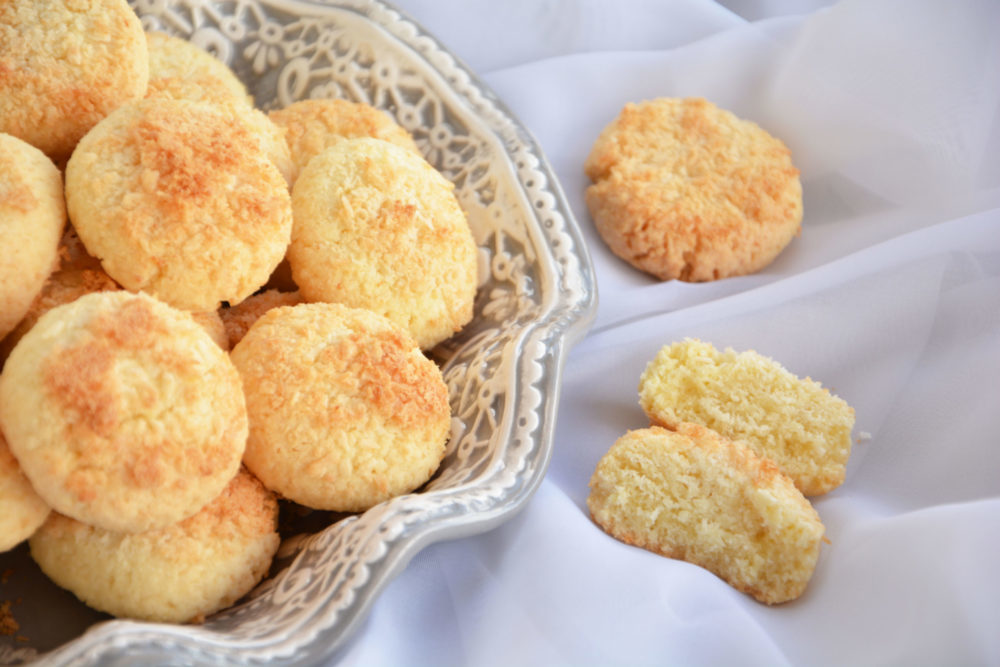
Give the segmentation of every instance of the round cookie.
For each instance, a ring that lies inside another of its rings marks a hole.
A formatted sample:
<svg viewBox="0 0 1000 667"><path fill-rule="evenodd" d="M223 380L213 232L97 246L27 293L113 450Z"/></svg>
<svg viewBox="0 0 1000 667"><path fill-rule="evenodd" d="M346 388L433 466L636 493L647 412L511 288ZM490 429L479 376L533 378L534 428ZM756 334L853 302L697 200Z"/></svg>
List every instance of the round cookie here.
<svg viewBox="0 0 1000 667"><path fill-rule="evenodd" d="M209 53L187 40L160 32L147 32L146 36L149 58L149 73L148 96L163 95L171 98L214 103L224 100L237 101L252 107L253 102L244 85L226 64Z"/></svg>
<svg viewBox="0 0 1000 667"><path fill-rule="evenodd" d="M601 132L583 166L592 183L585 192L586 203L602 238L617 256L662 280L706 281L755 272L770 263L801 230L802 194L798 173L784 144L753 123L698 98L661 98L636 104L628 103L617 118Z"/></svg>
<svg viewBox="0 0 1000 667"><path fill-rule="evenodd" d="M148 292L176 307L195 311L216 310L220 302L238 303L264 284L285 253L291 230L291 203L285 180L262 150L252 129L221 109L204 104L161 98L153 98L125 105L104 119L81 141L68 164L66 174L66 198L69 215L88 252L100 259L106 272L127 290Z"/></svg>
<svg viewBox="0 0 1000 667"><path fill-rule="evenodd" d="M0 134L0 238L3 242L4 251L0 261L0 338L10 332L25 315L58 261L58 248L66 218L61 174L52 162L39 150L12 135Z"/></svg>
<svg viewBox="0 0 1000 667"><path fill-rule="evenodd" d="M11 549L32 535L48 516L51 509L36 493L28 480L23 474L17 461L10 451L1 431L0 433L0 506L3 510L0 514L0 553Z"/></svg>
<svg viewBox="0 0 1000 667"><path fill-rule="evenodd" d="M251 429L243 462L269 488L291 500L311 508L340 511L363 511L379 502L413 490L425 483L440 465L451 425L447 388L438 367L425 357L409 335L378 314L337 304L314 303L272 309L258 319L230 354L242 377Z"/></svg>
<svg viewBox="0 0 1000 667"><path fill-rule="evenodd" d="M424 350L452 336L471 320L477 284L477 249L470 229L450 183L423 159L400 147L378 139L360 138L339 142L311 160L296 181L292 195L295 221L288 256L295 282L307 301L337 302L373 310L408 330Z"/></svg>
<svg viewBox="0 0 1000 667"><path fill-rule="evenodd" d="M139 19L124 0L9 0L0 4L0 92L0 131L14 135L37 147L58 163L63 163L86 132L104 117L126 101L140 98L147 92L148 60L145 38Z"/></svg>
<svg viewBox="0 0 1000 667"><path fill-rule="evenodd" d="M292 182L313 157L340 141L352 138L368 137L386 140L421 156L420 151L410 134L386 113L368 104L338 99L309 99L298 101L284 108L271 111L269 116L273 122L287 131L286 138L290 149L295 170Z"/></svg>
<svg viewBox="0 0 1000 667"><path fill-rule="evenodd" d="M54 512L29 541L32 557L53 581L71 592L92 607L116 616L160 622L200 622L205 616L229 606L249 592L266 575L280 542L277 529L278 504L273 494L245 470L241 470L225 489L199 512L175 525L138 534L118 533L90 526Z"/></svg>
<svg viewBox="0 0 1000 667"><path fill-rule="evenodd" d="M248 424L239 375L226 354L186 312L176 310L144 294L117 291L90 293L46 313L13 349L0 376L0 422L11 449L35 490L53 509L81 521L115 531L136 532L163 527L194 514L221 491L237 472L246 442Z"/></svg>

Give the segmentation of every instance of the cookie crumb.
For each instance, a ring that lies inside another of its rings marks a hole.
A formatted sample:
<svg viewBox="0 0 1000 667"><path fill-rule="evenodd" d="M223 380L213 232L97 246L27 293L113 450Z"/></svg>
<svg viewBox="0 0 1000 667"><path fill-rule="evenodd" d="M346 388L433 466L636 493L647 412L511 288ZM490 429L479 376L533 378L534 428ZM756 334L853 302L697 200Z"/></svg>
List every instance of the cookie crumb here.
<svg viewBox="0 0 1000 667"><path fill-rule="evenodd" d="M5 636L16 636L21 637L18 634L20 630L20 625L14 617L11 611L11 602L6 600L0 603L0 635Z"/></svg>

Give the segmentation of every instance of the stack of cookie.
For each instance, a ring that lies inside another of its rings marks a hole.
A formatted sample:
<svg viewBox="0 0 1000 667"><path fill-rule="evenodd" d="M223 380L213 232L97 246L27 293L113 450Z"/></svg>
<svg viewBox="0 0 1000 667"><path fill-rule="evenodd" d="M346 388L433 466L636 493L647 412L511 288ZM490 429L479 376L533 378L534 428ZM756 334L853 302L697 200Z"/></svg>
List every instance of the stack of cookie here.
<svg viewBox="0 0 1000 667"><path fill-rule="evenodd" d="M806 496L828 492L843 482L853 420L851 408L812 381L798 379L771 360L752 353L717 352L710 344L687 341L664 347L642 376L639 401L654 425L624 435L601 460L592 478L588 505L595 522L618 539L703 566L764 603L779 603L799 597L813 573L824 528ZM699 98L659 98L628 105L599 135L583 166L591 182L585 200L601 238L614 253L631 265L662 280L709 281L756 272L769 265L802 230L802 187L786 146L759 126Z"/></svg>
<svg viewBox="0 0 1000 667"><path fill-rule="evenodd" d="M653 425L630 432L617 441L598 463L590 483L588 506L595 522L617 539L705 567L737 588L768 604L790 601L802 594L814 570L825 528L807 497L829 492L844 482L846 462L850 453L854 413L848 404L809 378L799 379L776 362L753 351L716 350L711 344L691 339L664 346L646 368L639 382L640 403Z"/></svg>
<svg viewBox="0 0 1000 667"><path fill-rule="evenodd" d="M171 622L195 621L233 603L265 576L278 545L278 498L314 508L354 513L422 486L440 466L451 425L448 390L438 367L424 354L471 321L477 284L477 248L451 185L422 158L411 136L387 115L365 104L334 100L305 101L268 115L254 108L245 87L223 63L181 39L144 32L125 0L14 0L0 6L0 223L7 250L0 261L0 516L0 551L29 538L32 556L49 576L91 606L115 615Z"/></svg>

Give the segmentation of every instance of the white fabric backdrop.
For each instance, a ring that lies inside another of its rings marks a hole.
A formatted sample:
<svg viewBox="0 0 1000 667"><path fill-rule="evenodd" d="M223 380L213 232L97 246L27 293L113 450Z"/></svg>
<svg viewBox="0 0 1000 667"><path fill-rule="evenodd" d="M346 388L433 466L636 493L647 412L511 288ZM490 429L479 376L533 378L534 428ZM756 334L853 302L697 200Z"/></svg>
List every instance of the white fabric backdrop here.
<svg viewBox="0 0 1000 667"><path fill-rule="evenodd" d="M572 351L565 374L553 459L543 485L523 512L488 534L429 546L377 599L370 616L334 662L345 665L893 665L1000 664L1000 338L1000 2L909 0L780 1L638 0L398 0L398 4L485 79L538 139L559 176L594 257L600 293L600 311L590 335ZM769 608L737 592L706 571L618 543L591 524L585 505L588 479L598 459L624 430L646 425L635 395L639 374L661 345L687 336L770 355L797 374L818 379L856 407L855 444L844 486L814 501L830 537L809 587L799 601ZM773 264L755 275L698 285L652 280L612 256L598 239L583 201L583 161L596 135L627 101L698 94L758 123L787 142L802 173L805 202L803 232Z"/></svg>

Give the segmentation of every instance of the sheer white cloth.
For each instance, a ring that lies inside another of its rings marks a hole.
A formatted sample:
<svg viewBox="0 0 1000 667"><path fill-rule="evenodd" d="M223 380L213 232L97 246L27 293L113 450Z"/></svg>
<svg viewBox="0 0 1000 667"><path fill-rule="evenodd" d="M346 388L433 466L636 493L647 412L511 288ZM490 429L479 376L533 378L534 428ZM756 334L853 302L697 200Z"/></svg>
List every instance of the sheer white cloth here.
<svg viewBox="0 0 1000 667"><path fill-rule="evenodd" d="M1000 2L917 0L846 0L838 2L592 0L398 0L397 5L425 26L490 85L537 138L556 171L590 247L599 284L600 310L592 332L572 351L565 371L552 463L545 480L525 510L491 533L429 546L390 584L336 662L345 665L897 665L1000 664L1000 261ZM844 486L814 501L829 536L809 588L797 602L765 607L701 569L621 544L597 529L586 512L587 482L599 458L625 430L647 425L635 392L639 374L661 345L687 336L770 355L797 374L819 380L856 408L855 444ZM699 95L763 126L788 144L803 177L805 213L802 233L773 264L756 275L703 284L656 281L614 258L597 236L583 201L583 161L598 133L628 100Z"/></svg>

